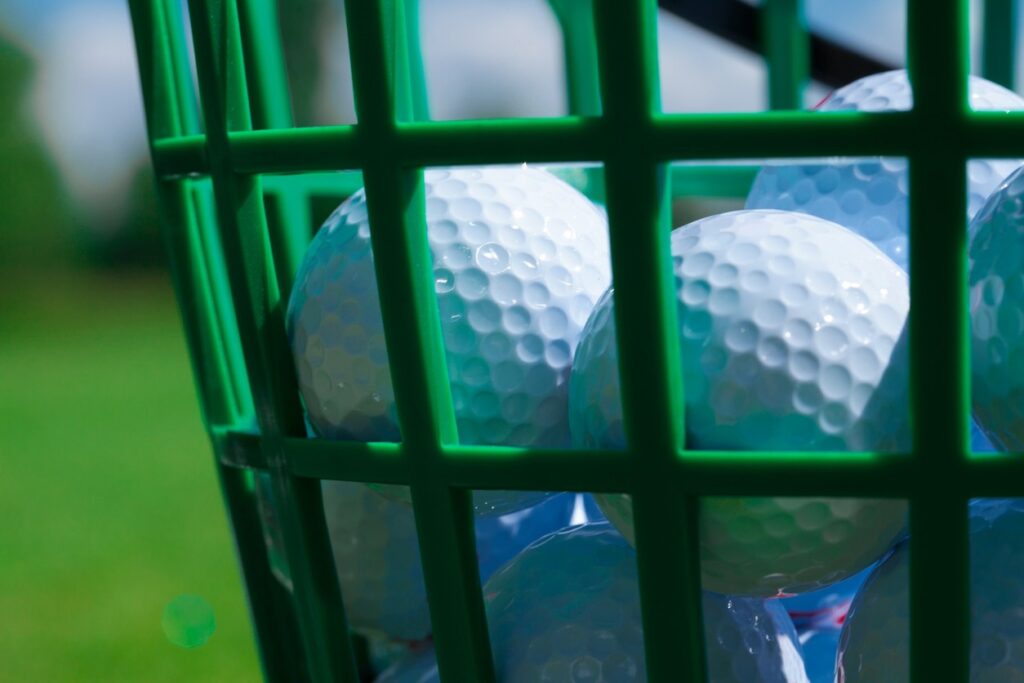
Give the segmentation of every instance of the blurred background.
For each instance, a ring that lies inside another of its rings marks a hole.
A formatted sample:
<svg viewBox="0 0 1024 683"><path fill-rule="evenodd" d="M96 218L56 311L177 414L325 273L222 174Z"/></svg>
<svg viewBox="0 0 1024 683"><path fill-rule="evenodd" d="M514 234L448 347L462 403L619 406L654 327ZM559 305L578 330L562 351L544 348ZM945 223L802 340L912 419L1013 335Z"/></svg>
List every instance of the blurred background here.
<svg viewBox="0 0 1024 683"><path fill-rule="evenodd" d="M38 0L0 4L0 154L5 172L0 183L0 393L0 614L0 681L253 681L259 676L246 609L161 248L128 10L123 0ZM546 0L421 0L421 31L432 115L440 119L560 115L566 112L561 35ZM658 22L665 111L755 111L766 107L766 75L761 59L663 11ZM296 122L300 126L354 121L342 0L286 0L280 10ZM904 65L904 3L900 0L806 0L807 21L815 31L891 65ZM187 648L171 643L160 624L166 606L182 595L200 596L213 609L217 629L203 645ZM805 101L817 102L827 89L812 83Z"/></svg>

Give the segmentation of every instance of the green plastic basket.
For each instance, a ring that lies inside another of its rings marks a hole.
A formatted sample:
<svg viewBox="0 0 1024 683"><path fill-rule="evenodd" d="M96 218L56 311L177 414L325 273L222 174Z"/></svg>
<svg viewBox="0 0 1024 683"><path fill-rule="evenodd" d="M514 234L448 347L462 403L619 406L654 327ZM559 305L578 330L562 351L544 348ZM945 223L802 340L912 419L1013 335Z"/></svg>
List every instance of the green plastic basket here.
<svg viewBox="0 0 1024 683"><path fill-rule="evenodd" d="M405 484L411 487L440 673L447 682L494 680L476 563L469 493L475 488L630 492L633 498L647 668L650 681L705 681L696 517L699 496L814 495L905 498L911 502L912 668L914 682L968 680L967 501L971 497L1024 495L1024 458L975 459L968 453L965 215L965 161L971 157L1024 157L1024 115L976 113L967 108L968 0L907 0L909 65L916 110L874 115L850 113L662 114L659 109L654 0L551 0L565 34L571 116L556 119L437 122L427 120L413 0L349 0L346 7L358 125L294 128L273 0L189 0L201 104L194 95L180 0L130 0L165 237L203 409L245 580L265 676L272 681L357 681L359 675L330 552L320 497L321 478ZM914 450L905 457L846 454L688 452L683 448L682 399L668 242L668 198L688 192L738 194L745 188L733 172L670 168L672 161L835 155L908 157L911 167L911 367ZM543 452L458 445L426 242L422 169L426 166L524 162L603 163L615 276L624 416L631 447L625 452ZM310 197L342 198L365 183L383 316L403 444L351 444L307 439L284 327L284 309L291 282L311 233ZM806 77L807 45L799 0L764 0L761 14L771 107L798 109ZM1006 85L1013 81L1014 0L985 2L983 74ZM253 471L270 474L294 591L285 590L271 573L254 495Z"/></svg>

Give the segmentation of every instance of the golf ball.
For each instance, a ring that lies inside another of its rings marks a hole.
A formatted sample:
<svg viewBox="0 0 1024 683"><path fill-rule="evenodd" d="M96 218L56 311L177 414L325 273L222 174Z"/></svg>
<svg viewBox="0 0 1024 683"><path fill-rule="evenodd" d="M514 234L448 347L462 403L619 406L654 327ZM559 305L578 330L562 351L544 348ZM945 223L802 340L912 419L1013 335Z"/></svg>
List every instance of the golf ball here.
<svg viewBox="0 0 1024 683"><path fill-rule="evenodd" d="M606 681L646 681L635 552L610 525L604 522L571 528L549 535L529 547L486 582L484 593L497 677L503 683L583 680ZM706 594L703 600L709 679L712 683L759 681L763 683L806 681L799 645L791 622L779 603Z"/></svg>
<svg viewBox="0 0 1024 683"><path fill-rule="evenodd" d="M408 641L422 640L432 633L413 513L408 506L387 499L361 483L326 481L322 483L323 504L336 569L341 587L346 614L351 627L362 632Z"/></svg>
<svg viewBox="0 0 1024 683"><path fill-rule="evenodd" d="M322 484L323 501L329 535L349 623L356 630L406 641L417 641L430 636L431 626L413 513L407 505L383 497L365 484L329 481ZM479 517L476 521L476 543L481 580L485 580L497 569L538 538L569 525L576 507L576 494L563 493L555 495L536 506L500 517Z"/></svg>
<svg viewBox="0 0 1024 683"><path fill-rule="evenodd" d="M970 681L1019 681L1024 674L1024 585L1020 580L1024 570L1024 500L973 500L970 506L970 602L971 620ZM837 679L846 683L885 681L904 683L909 682L909 544L901 544L871 575L853 603L841 635Z"/></svg>
<svg viewBox="0 0 1024 683"><path fill-rule="evenodd" d="M758 450L905 450L909 445L904 324L909 305L906 275L868 241L837 225L804 213L761 210L732 212L699 220L673 232L671 241L685 390L688 446L693 449ZM904 501L824 498L709 498L702 501L701 534L703 587L723 594L771 596L813 590L850 576L878 559L904 526L906 507ZM571 428L577 445L590 448L624 448L613 314L613 292L607 292L594 311L576 355L571 383ZM632 515L626 496L605 493L596 497L607 517L632 540Z"/></svg>
<svg viewBox="0 0 1024 683"><path fill-rule="evenodd" d="M746 201L747 209L776 209L800 211L833 221L858 233L870 240L906 271L909 263L909 177L907 159L882 157L862 158L828 158L827 163L803 164L788 161L765 165L756 178ZM819 111L906 111L912 108L913 98L906 71L898 70L868 76L837 90L819 105ZM1000 181L1020 165L1023 161L1008 159L979 159L968 162L968 220L975 215ZM969 87L972 109L1006 111L1024 109L1024 99L999 85L971 75Z"/></svg>
<svg viewBox="0 0 1024 683"><path fill-rule="evenodd" d="M475 523L478 563L481 579L485 580L532 542L550 533L572 525L582 524L593 518L591 507L582 500L583 494L559 493L533 507L499 516L488 516L478 515Z"/></svg>
<svg viewBox="0 0 1024 683"><path fill-rule="evenodd" d="M460 168L425 171L427 233L451 389L461 443L563 449L571 444L567 422L567 380L578 337L598 297L611 282L606 220L587 198L548 172L524 166L516 167ZM374 267L365 194L359 191L334 211L312 241L298 273L288 306L287 325L303 401L312 427L324 438L364 441L400 441ZM477 510L497 515L529 506L542 495L476 493Z"/></svg>
<svg viewBox="0 0 1024 683"><path fill-rule="evenodd" d="M1003 450L1019 451L1024 449L1024 320L1024 189L1024 168L1007 177L971 223L969 254L969 272L972 349L972 401L975 416L989 438Z"/></svg>
<svg viewBox="0 0 1024 683"><path fill-rule="evenodd" d="M909 257L908 193L910 189L906 159L877 157L867 159L833 158L824 163L795 165L791 162L766 165L758 175L747 199L746 208L769 208L801 211L831 220L855 231L874 242L903 269L908 269ZM912 91L905 71L899 70L872 75L839 89L818 106L821 111L906 111L912 108ZM978 159L968 162L968 220L974 216L1002 180L1023 162L1010 159ZM969 82L970 103L974 110L1024 110L1024 99L1003 87L979 77L971 76ZM973 419L971 423L971 449L976 452L990 452L996 450Z"/></svg>

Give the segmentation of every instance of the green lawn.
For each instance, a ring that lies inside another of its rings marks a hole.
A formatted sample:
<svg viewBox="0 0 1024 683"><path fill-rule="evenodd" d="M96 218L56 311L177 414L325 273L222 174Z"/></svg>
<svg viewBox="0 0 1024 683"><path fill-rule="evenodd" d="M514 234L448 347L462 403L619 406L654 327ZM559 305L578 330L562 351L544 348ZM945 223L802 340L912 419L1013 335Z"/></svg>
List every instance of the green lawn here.
<svg viewBox="0 0 1024 683"><path fill-rule="evenodd" d="M179 320L167 282L153 277L90 277L61 274L30 279L5 277L0 299L0 616L0 681L189 681L255 681L259 671L234 553L215 476L210 449L202 428ZM188 650L169 643L160 626L166 603L180 594L199 594L216 610L217 629L207 645Z"/></svg>

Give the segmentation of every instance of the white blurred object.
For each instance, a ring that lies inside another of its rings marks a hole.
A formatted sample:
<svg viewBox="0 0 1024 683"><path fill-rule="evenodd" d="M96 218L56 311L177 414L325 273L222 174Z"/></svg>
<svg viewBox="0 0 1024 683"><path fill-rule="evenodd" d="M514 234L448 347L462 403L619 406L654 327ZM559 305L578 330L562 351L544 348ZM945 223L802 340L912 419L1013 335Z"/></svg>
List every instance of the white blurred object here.
<svg viewBox="0 0 1024 683"><path fill-rule="evenodd" d="M432 118L439 119L558 116L567 113L561 33L554 14L545 0L427 0L421 3L421 39Z"/></svg>
<svg viewBox="0 0 1024 683"><path fill-rule="evenodd" d="M658 11L658 45L661 86L662 110L666 112L715 112L758 111L767 108L767 80L766 69L760 57L735 46L667 12Z"/></svg>
<svg viewBox="0 0 1024 683"><path fill-rule="evenodd" d="M442 120L499 117L528 117L559 116L567 113L562 37L554 14L545 0L422 0L420 8L422 49L432 118ZM765 108L765 71L760 58L713 36L667 12L658 11L659 60L664 111L751 111ZM323 83L317 99L318 117L325 122L355 122L346 29L340 14L326 24L320 43Z"/></svg>
<svg viewBox="0 0 1024 683"><path fill-rule="evenodd" d="M76 204L98 228L117 225L130 205L129 189L134 174L148 163L143 109L129 13L125 3L86 3L82 5L68 4L52 14L50 20L42 25L34 43L41 60L29 97L31 112Z"/></svg>

